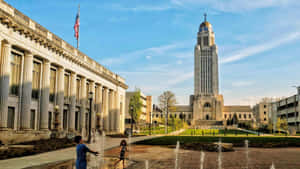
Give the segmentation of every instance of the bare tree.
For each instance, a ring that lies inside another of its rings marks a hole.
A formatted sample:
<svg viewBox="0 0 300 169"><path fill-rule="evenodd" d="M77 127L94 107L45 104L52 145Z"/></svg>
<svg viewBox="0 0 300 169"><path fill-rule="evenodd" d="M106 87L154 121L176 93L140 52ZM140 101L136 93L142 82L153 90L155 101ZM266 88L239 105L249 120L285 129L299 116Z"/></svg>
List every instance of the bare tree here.
<svg viewBox="0 0 300 169"><path fill-rule="evenodd" d="M174 109L174 105L176 104L176 99L174 93L173 93L170 91L167 91L163 92L159 97L159 103L160 107L165 113L165 131L166 135L168 132L168 115L170 110L173 109Z"/></svg>

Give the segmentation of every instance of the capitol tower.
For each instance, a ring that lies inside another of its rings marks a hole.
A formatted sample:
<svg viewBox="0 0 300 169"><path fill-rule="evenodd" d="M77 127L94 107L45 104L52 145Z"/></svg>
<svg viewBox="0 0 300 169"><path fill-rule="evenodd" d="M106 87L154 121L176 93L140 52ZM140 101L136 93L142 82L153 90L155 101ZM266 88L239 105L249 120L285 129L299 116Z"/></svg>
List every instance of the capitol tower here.
<svg viewBox="0 0 300 169"><path fill-rule="evenodd" d="M223 96L219 94L219 84L218 61L218 54L217 47L215 43L215 36L213 31L212 26L206 19L206 13L204 16L204 22L201 23L199 29L197 36L197 43L195 47L194 54L194 86L193 109L193 121L195 125L201 125L201 123L206 123L209 121L213 123L217 121L221 121L222 119Z"/></svg>

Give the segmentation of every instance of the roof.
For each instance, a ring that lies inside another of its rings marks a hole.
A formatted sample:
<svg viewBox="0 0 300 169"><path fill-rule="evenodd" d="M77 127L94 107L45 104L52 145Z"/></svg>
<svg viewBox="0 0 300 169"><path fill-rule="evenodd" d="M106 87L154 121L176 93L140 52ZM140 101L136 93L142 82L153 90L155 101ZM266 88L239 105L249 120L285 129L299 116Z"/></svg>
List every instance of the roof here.
<svg viewBox="0 0 300 169"><path fill-rule="evenodd" d="M174 106L175 108L174 112L192 112L193 111L192 106L188 105L178 105Z"/></svg>
<svg viewBox="0 0 300 169"><path fill-rule="evenodd" d="M250 106L237 106L231 105L233 106L224 106L223 108L223 112L252 112L252 110Z"/></svg>

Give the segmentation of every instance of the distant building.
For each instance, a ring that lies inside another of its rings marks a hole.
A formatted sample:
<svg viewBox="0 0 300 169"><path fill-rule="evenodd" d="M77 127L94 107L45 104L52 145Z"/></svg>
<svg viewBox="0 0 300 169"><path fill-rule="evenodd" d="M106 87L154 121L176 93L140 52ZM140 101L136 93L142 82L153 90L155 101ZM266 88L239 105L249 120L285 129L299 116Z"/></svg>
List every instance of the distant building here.
<svg viewBox="0 0 300 169"><path fill-rule="evenodd" d="M287 120L289 129L296 129L299 133L300 129L300 119L299 115L300 109L300 87L298 87L298 93L294 95L280 100L274 103L275 105L276 112L276 116L274 118L276 117L281 119L285 119ZM274 119L273 119L274 121L276 120Z"/></svg>
<svg viewBox="0 0 300 169"><path fill-rule="evenodd" d="M157 105L153 104L152 117L152 124L157 124L161 122L161 119L165 117L162 110Z"/></svg>
<svg viewBox="0 0 300 169"><path fill-rule="evenodd" d="M271 119L272 111L272 103L276 100L272 98L263 98L262 100L253 107L253 113L257 123L261 125L267 125Z"/></svg>
<svg viewBox="0 0 300 169"><path fill-rule="evenodd" d="M153 106L152 105L152 96L146 96L146 123L152 123L152 110Z"/></svg>
<svg viewBox="0 0 300 169"><path fill-rule="evenodd" d="M238 121L241 122L245 122L250 121L251 123L254 119L251 107L249 106L224 106L223 109L223 118L224 120L228 120L233 119L234 116L236 115Z"/></svg>
<svg viewBox="0 0 300 169"><path fill-rule="evenodd" d="M144 93L140 92L140 99L142 103L141 113L139 121L139 125L142 125L147 123L147 120L152 120L147 116L151 116L148 114L151 112L152 106L150 102L150 104L147 104L147 97ZM130 123L131 125L131 120L130 109L129 105L131 97L137 92L135 91L131 91L133 92L126 92L125 113L126 111L125 118L125 123L127 126L127 128ZM150 101L150 97L148 102L149 103ZM151 107L149 108L148 109L148 105ZM147 115L147 110L149 111Z"/></svg>

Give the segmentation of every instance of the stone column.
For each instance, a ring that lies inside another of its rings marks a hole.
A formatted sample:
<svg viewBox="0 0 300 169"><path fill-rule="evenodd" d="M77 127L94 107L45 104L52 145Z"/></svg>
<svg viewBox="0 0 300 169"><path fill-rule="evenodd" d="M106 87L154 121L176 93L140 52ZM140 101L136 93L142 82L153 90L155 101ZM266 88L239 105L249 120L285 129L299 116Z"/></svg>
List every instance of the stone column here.
<svg viewBox="0 0 300 169"><path fill-rule="evenodd" d="M104 88L103 95L103 126L105 131L109 131L109 124L108 113L109 101L108 101L109 99L108 88Z"/></svg>
<svg viewBox="0 0 300 169"><path fill-rule="evenodd" d="M114 127L114 92L115 91L111 90L109 92L109 130L112 131L113 131Z"/></svg>
<svg viewBox="0 0 300 169"><path fill-rule="evenodd" d="M33 62L33 54L28 52L26 52L24 58L24 63L23 78L22 89L21 108L21 129L25 130L29 130L30 129L31 115L31 101L32 95L31 97L32 91L32 80Z"/></svg>
<svg viewBox="0 0 300 169"><path fill-rule="evenodd" d="M57 89L57 99L58 111L58 115L59 123L58 128L59 130L63 130L63 118L64 102L64 69L63 67L59 67L58 70L58 77L57 86L58 84Z"/></svg>
<svg viewBox="0 0 300 169"><path fill-rule="evenodd" d="M40 129L43 130L48 130L48 115L49 99L50 81L50 62L46 60L45 59L43 66L43 73L42 86L41 93L40 116Z"/></svg>
<svg viewBox="0 0 300 169"><path fill-rule="evenodd" d="M10 62L11 46L9 43L2 41L0 41L0 86L0 130L2 129L6 129L7 128L8 110L8 104L9 86L10 66Z"/></svg>
<svg viewBox="0 0 300 169"><path fill-rule="evenodd" d="M75 119L76 103L76 91L77 85L76 87L77 83L76 78L76 73L72 72L71 74L70 93L70 107L69 111L70 109L69 116L69 127L68 127L70 132L74 132L75 130Z"/></svg>
<svg viewBox="0 0 300 169"><path fill-rule="evenodd" d="M97 93L96 96L96 103L95 103L97 108L96 111L96 118L98 121L96 125L96 127L99 126L101 130L102 125L101 122L102 116L101 118L102 114L102 104L101 106L102 100L102 85L98 85L96 93Z"/></svg>
<svg viewBox="0 0 300 169"><path fill-rule="evenodd" d="M93 93L93 97L91 107L91 114L92 112L91 117L91 126L92 132L95 128L95 120L96 122L95 115L95 107L94 105L96 96L95 87L95 82L90 82L90 87L89 85L90 90L89 91Z"/></svg>
<svg viewBox="0 0 300 169"><path fill-rule="evenodd" d="M115 120L116 118L115 122L116 120L115 128L116 132L120 132L120 114L121 116L120 111L120 102L119 95L118 91L114 92L116 93L115 96L116 103L115 108L116 112L115 110Z"/></svg>
<svg viewBox="0 0 300 169"><path fill-rule="evenodd" d="M80 125L82 136L85 136L85 120L86 106L87 102L86 89L86 79L87 78L83 77L81 79L81 93L80 97L81 96L80 100L81 100L80 117Z"/></svg>

